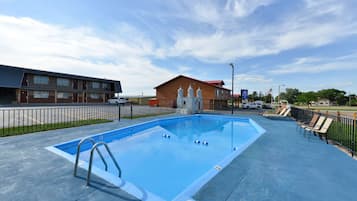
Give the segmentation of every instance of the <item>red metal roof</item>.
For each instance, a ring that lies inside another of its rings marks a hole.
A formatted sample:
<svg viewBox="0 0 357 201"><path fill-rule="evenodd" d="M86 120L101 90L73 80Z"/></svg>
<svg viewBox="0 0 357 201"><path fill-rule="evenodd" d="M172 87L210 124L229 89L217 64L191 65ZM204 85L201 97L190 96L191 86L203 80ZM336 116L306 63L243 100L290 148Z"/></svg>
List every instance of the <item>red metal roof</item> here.
<svg viewBox="0 0 357 201"><path fill-rule="evenodd" d="M224 85L225 84L223 80L209 80L211 81L206 81L207 83L215 85Z"/></svg>
<svg viewBox="0 0 357 201"><path fill-rule="evenodd" d="M155 89L161 86L166 84L171 81L177 79L181 77L183 77L196 81L212 86L218 88L230 91L231 90L223 87L217 86L213 84L207 83L209 82L199 80L194 78L182 75L180 75L176 76L176 77L165 82L153 88ZM220 81L224 82L221 80L220 80Z"/></svg>

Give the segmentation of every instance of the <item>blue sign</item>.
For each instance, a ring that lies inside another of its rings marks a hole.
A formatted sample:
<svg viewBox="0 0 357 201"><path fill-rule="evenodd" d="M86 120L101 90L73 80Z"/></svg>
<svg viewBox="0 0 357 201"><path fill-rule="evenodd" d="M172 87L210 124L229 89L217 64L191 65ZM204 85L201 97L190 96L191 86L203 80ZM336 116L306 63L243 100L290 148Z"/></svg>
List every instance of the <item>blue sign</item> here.
<svg viewBox="0 0 357 201"><path fill-rule="evenodd" d="M241 94L242 100L248 100L248 90L246 89L241 89Z"/></svg>

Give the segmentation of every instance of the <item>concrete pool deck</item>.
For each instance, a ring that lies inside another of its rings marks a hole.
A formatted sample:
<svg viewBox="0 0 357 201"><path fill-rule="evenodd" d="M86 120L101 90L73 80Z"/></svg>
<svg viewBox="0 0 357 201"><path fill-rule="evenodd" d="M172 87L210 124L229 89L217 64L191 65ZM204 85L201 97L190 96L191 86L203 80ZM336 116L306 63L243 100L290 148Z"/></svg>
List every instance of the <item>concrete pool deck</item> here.
<svg viewBox="0 0 357 201"><path fill-rule="evenodd" d="M297 130L295 121L284 121L270 120L254 114L249 116L268 131L209 182L195 195L195 199L205 201L216 201L227 200L231 201L270 200L312 200L348 201L357 199L357 174L353 171L357 170L357 161L353 159L333 146L326 144L317 137L310 134L305 135ZM0 200L18 201L23 200L29 201L36 200L52 201L73 200L117 200L121 201L138 200L118 188L94 176L92 186L88 187L85 184L86 171L79 169L79 177L73 177L73 164L61 157L45 149L47 146L105 131L114 129L157 118L153 117L118 122L49 131L19 136L0 138Z"/></svg>

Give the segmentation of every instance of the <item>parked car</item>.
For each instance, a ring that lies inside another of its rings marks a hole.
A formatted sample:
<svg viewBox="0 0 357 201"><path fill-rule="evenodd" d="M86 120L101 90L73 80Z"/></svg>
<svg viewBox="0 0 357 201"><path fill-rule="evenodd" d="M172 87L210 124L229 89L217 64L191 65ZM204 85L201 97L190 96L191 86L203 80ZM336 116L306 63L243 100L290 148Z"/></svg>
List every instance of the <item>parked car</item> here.
<svg viewBox="0 0 357 201"><path fill-rule="evenodd" d="M259 100L255 100L257 101L253 101L257 104L260 105L264 105L264 101Z"/></svg>
<svg viewBox="0 0 357 201"><path fill-rule="evenodd" d="M273 108L272 104L268 103L264 103L262 106L263 109L272 109Z"/></svg>
<svg viewBox="0 0 357 201"><path fill-rule="evenodd" d="M108 99L108 103L111 104L123 104L128 103L128 99L126 98L114 98L112 99Z"/></svg>
<svg viewBox="0 0 357 201"><path fill-rule="evenodd" d="M244 108L242 109L262 109L262 105L263 104L254 102L250 102L248 103L243 103L242 107Z"/></svg>

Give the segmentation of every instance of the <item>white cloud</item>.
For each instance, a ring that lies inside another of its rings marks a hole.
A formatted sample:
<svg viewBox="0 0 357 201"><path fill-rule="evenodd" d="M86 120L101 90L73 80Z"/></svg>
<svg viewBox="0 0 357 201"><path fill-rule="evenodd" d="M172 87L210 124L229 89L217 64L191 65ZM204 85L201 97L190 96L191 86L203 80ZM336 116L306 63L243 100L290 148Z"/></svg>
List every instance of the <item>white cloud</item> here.
<svg viewBox="0 0 357 201"><path fill-rule="evenodd" d="M248 73L239 73L234 76L234 93L236 94L240 93L241 88L242 89L248 89L250 94L254 91L261 92L264 94L273 86L273 80L272 78L268 78L264 75L260 74ZM232 80L231 79L228 79L224 80L226 88L231 89Z"/></svg>
<svg viewBox="0 0 357 201"><path fill-rule="evenodd" d="M194 18L199 20L197 21L199 21L208 23L213 22L219 19L220 14L218 12L217 5L209 1L204 1L200 3L196 4L193 4L192 3L192 1L188 1L189 8L192 5L192 7L191 13L194 14Z"/></svg>
<svg viewBox="0 0 357 201"><path fill-rule="evenodd" d="M305 4L307 9L309 9L313 11L312 13L316 15L333 14L341 14L344 8L343 9L343 4L336 3L336 0L304 0Z"/></svg>
<svg viewBox="0 0 357 201"><path fill-rule="evenodd" d="M298 58L293 62L289 64L285 64L277 68L270 71L270 73L275 74L282 74L305 73L318 73L330 71L350 70L357 69L357 54L350 54L348 55L342 56L335 58L326 58L310 57Z"/></svg>
<svg viewBox="0 0 357 201"><path fill-rule="evenodd" d="M249 15L255 11L255 10L261 6L265 6L270 4L274 1L272 0L228 0L225 7L225 10L232 12L233 16L240 17L244 17Z"/></svg>
<svg viewBox="0 0 357 201"><path fill-rule="evenodd" d="M339 89L340 88L344 88L353 86L353 82L351 81L344 81L346 82L336 83L322 83L318 85L316 86L318 86L317 89L324 89L331 88L335 88Z"/></svg>
<svg viewBox="0 0 357 201"><path fill-rule="evenodd" d="M356 21L357 17L348 7L349 6L340 1L332 3L326 0L322 2L327 4L319 3L315 3L310 0L306 3L305 7L295 10L285 16L281 16L280 20L273 23L251 25L242 23L242 19L233 19L233 24L231 17L221 10L218 10L220 14L215 21L215 29L210 32L178 31L175 37L175 45L167 52L171 56L191 56L207 62L229 62L240 58L255 57L265 55L277 54L284 51L302 47L318 47L332 43L342 38L355 35L357 34L357 25ZM259 1L228 1L227 5L234 4L240 5L239 9L245 10L244 14L249 15L249 9L240 8L244 4L252 5L252 10L257 9L259 6L271 3L273 1L261 1L261 3L256 3Z"/></svg>
<svg viewBox="0 0 357 201"><path fill-rule="evenodd" d="M123 26L123 29L117 30L118 36L112 35L108 39L105 37L100 37L91 29L87 27L70 28L48 24L29 18L19 18L7 16L0 16L0 60L2 64L12 65L45 70L91 76L116 80L120 80L125 94L137 94L143 92L146 94L153 94L154 90L152 88L171 77L173 77L174 73L154 65L148 57L155 56L156 51L151 42L130 26ZM124 38L123 36L131 37L134 39Z"/></svg>
<svg viewBox="0 0 357 201"><path fill-rule="evenodd" d="M44 23L30 18L19 18L0 15L0 62L4 64L20 66L121 80L125 93L150 94L154 92L153 87L175 76L176 73L189 74L197 67L180 66L170 71L153 64L153 58L157 58L175 61L175 57L191 57L200 61L216 63L220 62L225 63L233 62L241 58L250 58L265 55L278 54L285 51L303 47L320 47L357 34L357 15L348 5L348 1L326 0L302 0L303 4L292 8L294 12L269 15L275 19L264 19L264 15L276 11L275 0L228 0L224 2L213 0L191 1L185 0L167 2L157 1L161 4L158 12L147 11L139 21L146 26L140 30L127 23L120 23L112 29L112 33L98 33L90 27L67 27ZM279 67L271 72L273 74L286 74L300 72L314 73L332 70L345 69L356 69L357 58L348 54L346 59L341 58L335 59L307 57ZM265 86L273 82L269 77L247 73L236 77L240 88L240 82L244 86ZM151 28L155 34L164 36L165 40L159 37L147 38L145 28ZM206 71L202 70L199 77L210 77Z"/></svg>
<svg viewBox="0 0 357 201"><path fill-rule="evenodd" d="M192 68L187 66L179 66L178 68L178 72L181 74L186 74L190 72L191 70L192 72Z"/></svg>
<svg viewBox="0 0 357 201"><path fill-rule="evenodd" d="M235 78L239 81L237 82L252 83L271 83L272 81L273 80L269 78L269 79L262 75L252 74L238 74L240 75L236 75Z"/></svg>

